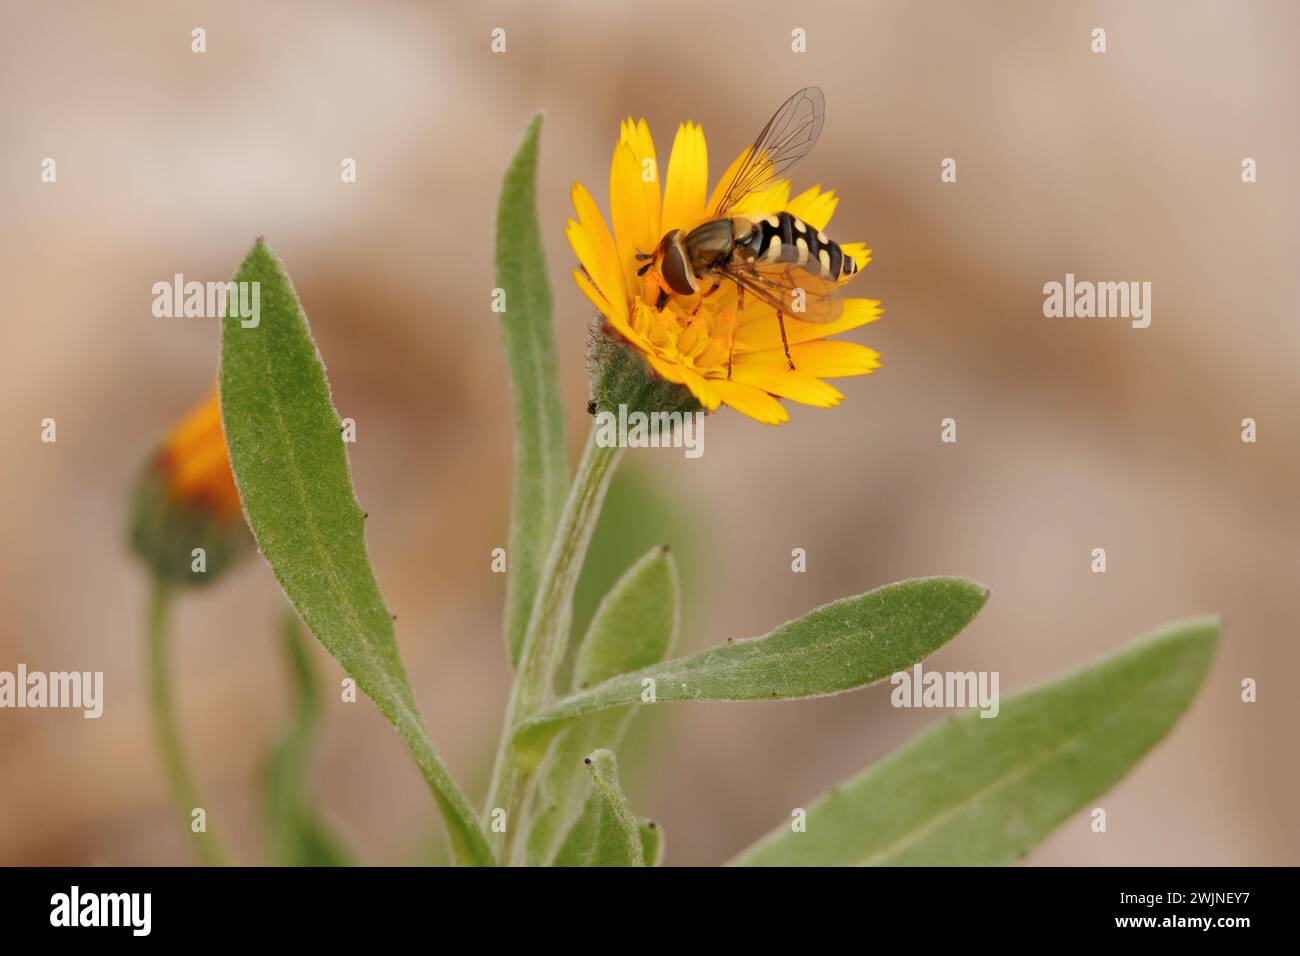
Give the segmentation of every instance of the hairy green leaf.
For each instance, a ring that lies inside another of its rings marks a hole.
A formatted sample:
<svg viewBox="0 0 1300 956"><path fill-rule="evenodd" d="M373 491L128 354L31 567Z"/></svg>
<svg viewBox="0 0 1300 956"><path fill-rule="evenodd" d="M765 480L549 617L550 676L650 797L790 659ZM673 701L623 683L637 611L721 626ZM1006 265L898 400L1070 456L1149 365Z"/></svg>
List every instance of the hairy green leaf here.
<svg viewBox="0 0 1300 956"><path fill-rule="evenodd" d="M681 580L691 581L690 594L682 595L684 615L690 601L700 599L701 579L707 579L710 565L704 541L699 536L698 515L693 513L690 500L675 494L648 468L644 458L633 456L624 461L611 481L596 528L590 542L573 600L573 627L575 636L586 632L598 607L626 570L652 547L671 544ZM564 669L564 688L569 689L572 667ZM624 777L630 772L629 761L624 757Z"/></svg>
<svg viewBox="0 0 1300 956"><path fill-rule="evenodd" d="M733 862L744 865L1002 865L1019 859L1080 808L1112 787L1171 729L1194 698L1205 677L1219 637L1218 619L1200 618L1178 622L1136 640L1074 673L1002 700L997 717L989 719L969 710L923 733L858 776L832 789L807 808L806 833L784 824Z"/></svg>
<svg viewBox="0 0 1300 956"><path fill-rule="evenodd" d="M664 660L676 639L679 628L679 585L674 562L666 547L652 550L627 571L601 603L579 648L573 676L581 688ZM617 747L634 712L626 709L593 714L563 732L555 744L540 777L537 810L529 841L529 861L542 864L550 860L560 839L582 809L585 793L589 789L588 776L583 769L583 758L597 748Z"/></svg>
<svg viewBox="0 0 1300 956"><path fill-rule="evenodd" d="M883 587L863 595L832 602L759 638L730 642L699 653L625 674L564 698L518 726L514 740L519 759L524 765L539 760L553 734L573 720L594 713L641 703L695 700L755 700L823 696L871 684L928 656L962 630L986 602L988 590L967 579L936 577L907 581Z"/></svg>
<svg viewBox="0 0 1300 956"><path fill-rule="evenodd" d="M589 755L585 762L591 774L592 792L581 815L569 832L555 859L555 866L607 867L618 866L644 866L645 859L640 824L629 808L619 786L616 761L612 752L601 748Z"/></svg>
<svg viewBox="0 0 1300 956"><path fill-rule="evenodd" d="M341 839L318 812L310 789L309 772L314 753L321 712L320 691L301 623L296 612L290 609L285 615L281 637L293 684L294 713L289 727L268 757L264 770L266 809L272 864L279 866L346 866L352 863Z"/></svg>
<svg viewBox="0 0 1300 956"><path fill-rule="evenodd" d="M563 408L560 395L552 320L552 296L547 277L536 202L536 184L542 116L533 119L505 175L498 212L496 256L497 287L504 291L505 301L500 317L513 391L515 414L515 465L507 579L506 637L512 663L517 664L547 553L565 503L568 481Z"/></svg>
<svg viewBox="0 0 1300 956"><path fill-rule="evenodd" d="M601 603L579 647L573 678L576 688L583 689L620 675L661 661L671 649L678 633L680 588L673 558L667 547L659 547L644 556L625 573Z"/></svg>
<svg viewBox="0 0 1300 956"><path fill-rule="evenodd" d="M379 590L367 554L362 512L355 499L338 416L333 406L324 368L288 275L270 249L259 238L236 274L235 281L259 284L260 316L240 321L233 296L223 325L220 388L224 431L245 514L259 548L303 621L398 731L432 791L462 862L489 865L493 858L470 805L438 757L408 681L400 655L390 613Z"/></svg>

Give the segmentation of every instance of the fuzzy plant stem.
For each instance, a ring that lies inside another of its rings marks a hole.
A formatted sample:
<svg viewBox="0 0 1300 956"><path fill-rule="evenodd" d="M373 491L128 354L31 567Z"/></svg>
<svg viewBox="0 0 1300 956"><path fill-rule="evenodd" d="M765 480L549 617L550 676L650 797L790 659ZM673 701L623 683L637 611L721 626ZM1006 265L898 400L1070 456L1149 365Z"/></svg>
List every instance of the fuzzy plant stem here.
<svg viewBox="0 0 1300 956"><path fill-rule="evenodd" d="M152 589L148 620L148 676L151 711L160 749L172 796L185 828L191 829L191 815L194 808L203 806L186 759L181 741L171 688L169 611L171 607L171 591L165 583L155 579ZM209 824L206 832L196 833L191 830L197 852L203 863L212 866L224 866L229 864L229 857Z"/></svg>
<svg viewBox="0 0 1300 956"><path fill-rule="evenodd" d="M539 582L502 731L487 806L489 826L494 809L506 810L506 831L499 841L498 858L501 863L511 863L520 830L528 826L524 814L530 774L520 770L511 754L511 739L518 724L537 713L552 697L555 672L565 655L570 635L573 596L582 566L606 493L623 451L620 447L603 447L597 443L593 423Z"/></svg>

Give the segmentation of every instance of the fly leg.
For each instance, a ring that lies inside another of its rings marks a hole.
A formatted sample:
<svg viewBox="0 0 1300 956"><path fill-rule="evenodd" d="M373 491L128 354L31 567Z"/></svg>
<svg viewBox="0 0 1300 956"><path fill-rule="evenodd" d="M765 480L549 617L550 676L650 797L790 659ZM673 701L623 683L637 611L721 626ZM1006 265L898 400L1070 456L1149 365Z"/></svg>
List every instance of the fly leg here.
<svg viewBox="0 0 1300 956"><path fill-rule="evenodd" d="M690 315L692 318L699 312L702 307L704 300L718 291L721 283L716 280L708 290L701 294L700 301Z"/></svg>
<svg viewBox="0 0 1300 956"><path fill-rule="evenodd" d="M784 350L790 370L795 371L795 365L792 359L790 349L787 338L784 322L784 314L779 309L776 313Z"/></svg>
<svg viewBox="0 0 1300 956"><path fill-rule="evenodd" d="M745 290L743 286L738 285L737 290L737 299L736 316L733 322L728 358L728 365L727 378L729 381L732 377L732 372L736 331L740 315L743 311Z"/></svg>

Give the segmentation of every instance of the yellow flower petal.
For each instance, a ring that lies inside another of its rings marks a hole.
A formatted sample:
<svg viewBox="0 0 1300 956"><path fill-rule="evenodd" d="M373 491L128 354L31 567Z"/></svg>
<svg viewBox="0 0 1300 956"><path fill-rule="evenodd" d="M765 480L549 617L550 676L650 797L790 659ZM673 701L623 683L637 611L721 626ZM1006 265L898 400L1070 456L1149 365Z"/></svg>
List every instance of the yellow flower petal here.
<svg viewBox="0 0 1300 956"><path fill-rule="evenodd" d="M571 191L571 198L578 217L578 224L583 235L581 249L574 242L574 237L570 236L570 243L589 275L611 305L621 305L625 313L629 301L628 286L613 237L593 198L581 183L575 183Z"/></svg>
<svg viewBox="0 0 1300 956"><path fill-rule="evenodd" d="M600 300L592 299L602 313L611 316L616 313L626 316L627 312L626 298L623 294L623 281L621 273L611 277L606 269L601 268L598 254L594 252L590 235L571 219L565 235L583 267L583 273ZM606 295L605 288L613 288L613 295Z"/></svg>
<svg viewBox="0 0 1300 956"><path fill-rule="evenodd" d="M756 388L733 381L723 379L710 381L722 401L734 409L764 424L778 425L789 420L789 415L785 408L772 396Z"/></svg>
<svg viewBox="0 0 1300 956"><path fill-rule="evenodd" d="M608 302L597 287L593 284L584 270L578 269L572 272L576 284L601 314L608 318L616 311Z"/></svg>
<svg viewBox="0 0 1300 956"><path fill-rule="evenodd" d="M686 383L698 401L710 412L716 411L721 403L721 398L717 390L713 387L713 383L694 372L689 372L686 377Z"/></svg>
<svg viewBox="0 0 1300 956"><path fill-rule="evenodd" d="M634 123L630 117L621 125L620 134L620 141L630 145L638 159L647 158L655 159L655 152L653 140L647 121L643 118ZM654 178L649 181L658 192L658 171L656 166Z"/></svg>
<svg viewBox="0 0 1300 956"><path fill-rule="evenodd" d="M785 317L787 340L791 345L825 338L875 321L882 314L878 300L856 299L844 299L841 315L833 321L824 323L809 322L789 316ZM780 331L773 309L765 304L751 305L748 301L735 337L735 351L736 355L782 347Z"/></svg>
<svg viewBox="0 0 1300 956"><path fill-rule="evenodd" d="M825 230L838 203L838 199L833 190L822 191L820 186L813 186L789 201L784 209L818 230Z"/></svg>
<svg viewBox="0 0 1300 956"><path fill-rule="evenodd" d="M640 289L640 281L635 274L640 265L634 254L652 252L661 237L660 226L661 199L657 165L652 141L644 120L638 125L629 120L624 123L619 144L615 147L610 174L611 219L620 261L629 289Z"/></svg>
<svg viewBox="0 0 1300 956"><path fill-rule="evenodd" d="M710 382L694 371L679 364L661 358L653 352L647 352L644 357L656 373L669 381L687 386L699 401L710 411L716 410L720 403L720 398Z"/></svg>
<svg viewBox="0 0 1300 956"><path fill-rule="evenodd" d="M664 185L664 195L660 228L662 236L675 229L688 230L705 219L705 199L708 185L707 146L700 126L690 122L679 125L673 144Z"/></svg>
<svg viewBox="0 0 1300 956"><path fill-rule="evenodd" d="M829 408L839 404L844 396L835 388L802 369L792 370L787 366L782 349L780 366L767 362L754 362L751 356L738 357L735 361L731 381L752 386L768 393L808 405Z"/></svg>
<svg viewBox="0 0 1300 956"><path fill-rule="evenodd" d="M661 359L653 352L647 352L644 357L657 374L669 381L680 384L685 384L686 368L677 363Z"/></svg>
<svg viewBox="0 0 1300 956"><path fill-rule="evenodd" d="M630 341L639 341L639 337L635 333L630 324L626 309L610 305L581 270L574 270L573 275L576 283L580 289L604 316L611 326Z"/></svg>
<svg viewBox="0 0 1300 956"><path fill-rule="evenodd" d="M879 353L865 346L856 343L839 340L829 341L814 341L791 346L791 355L799 372L817 378L849 377L869 374L880 368ZM736 360L736 368L767 367L789 371L783 348L776 348L761 352L750 353Z"/></svg>

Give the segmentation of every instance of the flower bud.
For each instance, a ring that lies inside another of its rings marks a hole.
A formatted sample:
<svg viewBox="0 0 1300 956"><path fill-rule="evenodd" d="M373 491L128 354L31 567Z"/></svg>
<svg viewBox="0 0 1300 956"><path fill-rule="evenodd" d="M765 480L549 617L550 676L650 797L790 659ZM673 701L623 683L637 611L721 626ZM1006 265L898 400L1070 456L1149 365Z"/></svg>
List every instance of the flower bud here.
<svg viewBox="0 0 1300 956"><path fill-rule="evenodd" d="M177 425L140 474L135 491L130 532L132 548L159 580L171 583L201 585L213 582L251 546L251 537L245 525L222 430L218 397L215 388L210 397Z"/></svg>

